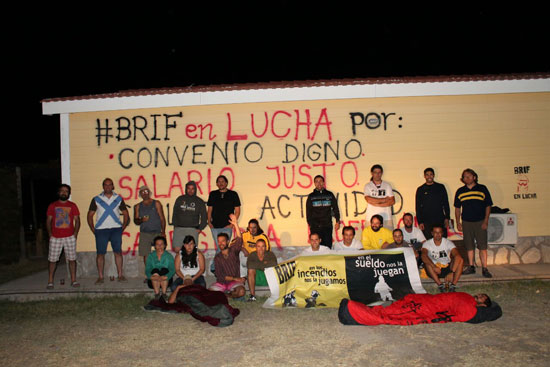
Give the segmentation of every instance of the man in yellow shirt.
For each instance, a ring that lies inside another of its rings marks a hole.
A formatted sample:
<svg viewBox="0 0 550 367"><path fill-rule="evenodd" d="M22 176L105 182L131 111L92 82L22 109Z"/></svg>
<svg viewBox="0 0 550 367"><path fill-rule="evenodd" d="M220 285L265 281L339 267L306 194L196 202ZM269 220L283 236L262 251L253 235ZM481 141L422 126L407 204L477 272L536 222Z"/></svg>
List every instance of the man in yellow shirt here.
<svg viewBox="0 0 550 367"><path fill-rule="evenodd" d="M240 266L241 277L247 277L248 273L247 264L247 258L249 254L256 251L256 244L259 239L263 240L266 246L266 251L269 252L271 248L269 240L256 219L251 219L248 223L248 231L243 233L242 234L243 245L242 250L239 255L241 268Z"/></svg>
<svg viewBox="0 0 550 367"><path fill-rule="evenodd" d="M371 226L364 229L362 233L362 242L364 250L372 250L381 249L384 244L388 244L393 242L393 238L392 231L382 226L383 221L383 217L377 214L372 216L370 222Z"/></svg>

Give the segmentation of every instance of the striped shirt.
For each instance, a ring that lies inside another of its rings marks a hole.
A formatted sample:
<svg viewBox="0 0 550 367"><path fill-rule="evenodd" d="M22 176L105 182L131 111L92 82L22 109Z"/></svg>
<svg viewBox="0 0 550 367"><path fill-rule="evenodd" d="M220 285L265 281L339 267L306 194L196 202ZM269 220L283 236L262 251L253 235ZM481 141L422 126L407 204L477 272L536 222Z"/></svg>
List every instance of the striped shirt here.
<svg viewBox="0 0 550 367"><path fill-rule="evenodd" d="M454 203L455 208L462 208L462 212L461 214L462 220L470 222L476 222L484 220L486 208L492 206L493 204L491 196L486 186L480 184L476 184L470 189L465 185L456 191Z"/></svg>

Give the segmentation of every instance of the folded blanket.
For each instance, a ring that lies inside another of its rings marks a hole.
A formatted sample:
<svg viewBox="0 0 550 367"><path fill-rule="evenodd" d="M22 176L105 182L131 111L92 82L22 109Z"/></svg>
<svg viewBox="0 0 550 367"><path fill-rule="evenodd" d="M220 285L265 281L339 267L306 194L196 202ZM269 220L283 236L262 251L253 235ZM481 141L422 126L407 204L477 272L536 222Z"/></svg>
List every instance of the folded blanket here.
<svg viewBox="0 0 550 367"><path fill-rule="evenodd" d="M239 310L230 306L226 297L223 292L215 291L211 291L199 285L193 285L180 289L175 304L166 303L164 299L154 300L151 301L143 308L147 311L155 311L175 313L189 313L196 319L203 322L208 322L211 326L223 327L231 325L236 317L240 312Z"/></svg>

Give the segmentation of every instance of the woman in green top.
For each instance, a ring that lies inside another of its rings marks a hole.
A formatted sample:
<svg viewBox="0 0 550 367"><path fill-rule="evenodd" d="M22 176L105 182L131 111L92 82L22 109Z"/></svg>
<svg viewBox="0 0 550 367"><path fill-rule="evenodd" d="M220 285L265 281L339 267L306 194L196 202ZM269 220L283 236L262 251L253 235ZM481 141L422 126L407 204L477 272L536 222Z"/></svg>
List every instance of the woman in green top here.
<svg viewBox="0 0 550 367"><path fill-rule="evenodd" d="M153 242L155 249L147 258L145 270L149 287L153 289L155 293L155 301L166 295L166 290L171 284L173 275L175 274L174 259L166 250L167 246L166 238L160 236L156 236Z"/></svg>

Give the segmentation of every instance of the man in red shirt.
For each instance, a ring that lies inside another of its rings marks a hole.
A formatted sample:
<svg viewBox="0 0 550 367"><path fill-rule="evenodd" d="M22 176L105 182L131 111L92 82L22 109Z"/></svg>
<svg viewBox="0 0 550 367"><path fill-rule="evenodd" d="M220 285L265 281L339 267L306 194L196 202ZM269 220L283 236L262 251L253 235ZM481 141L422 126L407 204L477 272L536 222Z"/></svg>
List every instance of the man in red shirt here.
<svg viewBox="0 0 550 367"><path fill-rule="evenodd" d="M71 287L79 287L79 283L76 280L76 241L80 226L80 215L77 205L68 200L71 193L71 186L63 184L59 187L58 194L59 200L50 204L47 210L47 216L46 227L50 238L49 243L49 253L48 257L49 263L49 275L47 289L53 289L54 285L54 276L57 262L63 249L65 250L65 256L69 263L71 282Z"/></svg>

